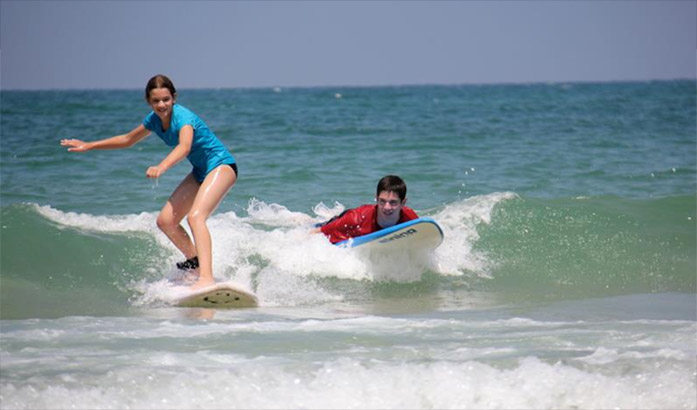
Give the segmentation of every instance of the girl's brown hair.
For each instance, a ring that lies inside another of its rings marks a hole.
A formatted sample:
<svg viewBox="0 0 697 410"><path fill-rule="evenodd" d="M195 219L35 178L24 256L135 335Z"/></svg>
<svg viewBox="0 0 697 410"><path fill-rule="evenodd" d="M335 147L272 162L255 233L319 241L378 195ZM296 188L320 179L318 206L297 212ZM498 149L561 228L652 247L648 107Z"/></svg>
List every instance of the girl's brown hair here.
<svg viewBox="0 0 697 410"><path fill-rule="evenodd" d="M176 95L176 90L173 83L166 75L158 74L151 78L148 82L145 89L145 97L146 101L149 101L149 94L151 90L158 88L164 88L168 89L173 97Z"/></svg>

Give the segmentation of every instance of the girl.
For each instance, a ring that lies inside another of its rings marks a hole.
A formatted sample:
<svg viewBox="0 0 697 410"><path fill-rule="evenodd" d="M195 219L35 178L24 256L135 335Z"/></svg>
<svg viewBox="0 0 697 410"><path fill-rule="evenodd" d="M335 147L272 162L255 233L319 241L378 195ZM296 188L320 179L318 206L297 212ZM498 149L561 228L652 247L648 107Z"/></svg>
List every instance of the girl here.
<svg viewBox="0 0 697 410"><path fill-rule="evenodd" d="M60 145L69 147L68 151L83 152L95 149L117 149L130 147L154 132L169 146L175 147L159 164L151 166L146 170L146 178L157 178L186 157L193 166L192 172L186 176L174 191L158 215L157 225L188 260L176 265L181 269L193 270L198 268L199 278L191 287L195 289L214 284L212 272L212 244L206 221L237 180L237 167L234 158L215 135L195 113L176 103L176 90L170 79L163 75L156 75L148 81L145 91L145 98L153 111L146 116L142 124L125 134L90 142L86 142L76 139L62 139ZM193 236L194 242L180 223L185 215Z"/></svg>

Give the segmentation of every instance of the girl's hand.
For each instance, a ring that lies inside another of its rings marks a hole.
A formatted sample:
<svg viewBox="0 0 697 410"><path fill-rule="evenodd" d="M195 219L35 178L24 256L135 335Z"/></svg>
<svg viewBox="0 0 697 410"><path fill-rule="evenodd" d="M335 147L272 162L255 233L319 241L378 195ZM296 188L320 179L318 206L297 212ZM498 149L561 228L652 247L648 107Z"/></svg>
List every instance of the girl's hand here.
<svg viewBox="0 0 697 410"><path fill-rule="evenodd" d="M62 139L60 143L63 146L69 147L67 151L74 152L84 152L90 150L89 144L81 140L75 139Z"/></svg>
<svg viewBox="0 0 697 410"><path fill-rule="evenodd" d="M146 173L146 177L149 178L158 178L163 174L164 174L165 170L159 166L152 166L147 169Z"/></svg>

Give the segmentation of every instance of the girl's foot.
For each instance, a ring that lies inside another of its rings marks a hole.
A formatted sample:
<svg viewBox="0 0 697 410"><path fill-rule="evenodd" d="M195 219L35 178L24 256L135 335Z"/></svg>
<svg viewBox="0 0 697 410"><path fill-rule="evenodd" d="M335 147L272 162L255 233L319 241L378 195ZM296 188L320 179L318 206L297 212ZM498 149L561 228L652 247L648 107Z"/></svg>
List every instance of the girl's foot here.
<svg viewBox="0 0 697 410"><path fill-rule="evenodd" d="M188 286L196 282L199 278L199 274L198 270L189 270L183 271L179 270L174 273L168 277L169 282L179 286Z"/></svg>
<svg viewBox="0 0 697 410"><path fill-rule="evenodd" d="M175 263L178 270L176 273L170 276L169 281L174 283L178 285L184 285L188 286L196 282L199 278L199 269L198 271L199 263L198 259L196 256L181 262Z"/></svg>
<svg viewBox="0 0 697 410"><path fill-rule="evenodd" d="M176 265L179 270L185 270L183 271L193 270L197 269L199 266L198 256L195 256L182 262L177 263Z"/></svg>
<svg viewBox="0 0 697 410"><path fill-rule="evenodd" d="M204 279L199 277L199 279L192 285L190 287L191 290L196 290L210 286L214 285L216 283L215 280L211 279Z"/></svg>

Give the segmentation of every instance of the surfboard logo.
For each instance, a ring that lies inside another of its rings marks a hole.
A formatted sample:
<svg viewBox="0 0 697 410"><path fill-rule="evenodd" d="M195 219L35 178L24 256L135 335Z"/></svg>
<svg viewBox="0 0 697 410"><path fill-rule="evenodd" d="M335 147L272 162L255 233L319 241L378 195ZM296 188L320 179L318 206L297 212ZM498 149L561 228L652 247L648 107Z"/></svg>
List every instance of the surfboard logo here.
<svg viewBox="0 0 697 410"><path fill-rule="evenodd" d="M438 246L443 240L443 235L442 231L436 222L429 218L419 218L412 220L370 233L369 234L349 239L333 244L337 246L352 248L360 247L364 249L374 249L383 248L392 250L394 248L410 248L407 250L416 250L422 248L429 250ZM400 240L400 239L410 238L407 240Z"/></svg>
<svg viewBox="0 0 697 410"><path fill-rule="evenodd" d="M405 231L388 237L384 239L379 240L378 242L381 243L385 243L404 238L414 234L418 232L415 228L411 228Z"/></svg>

